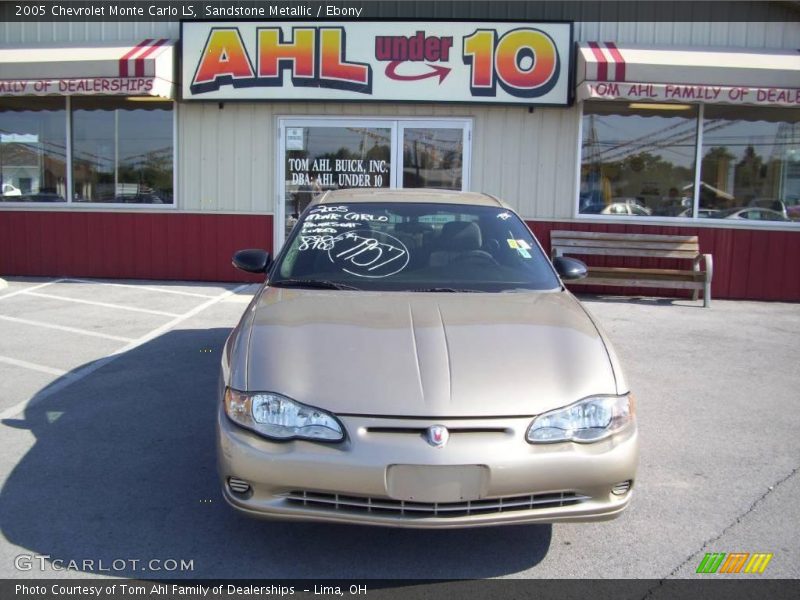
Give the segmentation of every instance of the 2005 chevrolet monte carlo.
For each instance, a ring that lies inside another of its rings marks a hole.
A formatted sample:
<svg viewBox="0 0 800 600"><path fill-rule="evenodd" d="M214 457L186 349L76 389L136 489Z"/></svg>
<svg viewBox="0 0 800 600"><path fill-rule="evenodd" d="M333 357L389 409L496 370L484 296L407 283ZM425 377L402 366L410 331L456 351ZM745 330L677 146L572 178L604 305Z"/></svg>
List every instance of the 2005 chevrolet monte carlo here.
<svg viewBox="0 0 800 600"><path fill-rule="evenodd" d="M629 504L638 457L635 405L611 345L583 306L561 283L586 275L582 262L560 257L551 263L523 221L504 203L488 195L430 190L339 190L324 194L305 210L273 264L264 250L242 250L233 257L235 267L268 276L227 341L223 354L218 419L218 467L226 500L239 511L258 517L344 522L409 527L459 527L536 522L605 520L618 516Z"/></svg>

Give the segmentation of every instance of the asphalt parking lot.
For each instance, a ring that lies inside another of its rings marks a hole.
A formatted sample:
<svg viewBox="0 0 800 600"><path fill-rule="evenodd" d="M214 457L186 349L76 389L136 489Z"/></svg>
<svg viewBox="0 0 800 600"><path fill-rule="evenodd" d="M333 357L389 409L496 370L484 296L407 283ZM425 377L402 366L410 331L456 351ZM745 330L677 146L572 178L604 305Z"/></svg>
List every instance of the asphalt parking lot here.
<svg viewBox="0 0 800 600"><path fill-rule="evenodd" d="M215 472L214 440L215 392L222 344L248 302L254 286L202 283L11 279L0 293L0 578L109 576L223 578L426 578L545 577L646 578L691 577L706 552L766 552L775 554L762 577L800 577L800 453L799 372L800 304L715 301L711 309L702 309L701 302L587 297L584 301L612 337L638 399L642 454L633 506L619 519L607 523L524 526L454 531L392 530L350 526L250 521L233 513L220 497ZM50 560L126 566L97 574L90 568L64 571L18 570L19 556L49 555ZM150 559L193 562L191 571L139 570Z"/></svg>

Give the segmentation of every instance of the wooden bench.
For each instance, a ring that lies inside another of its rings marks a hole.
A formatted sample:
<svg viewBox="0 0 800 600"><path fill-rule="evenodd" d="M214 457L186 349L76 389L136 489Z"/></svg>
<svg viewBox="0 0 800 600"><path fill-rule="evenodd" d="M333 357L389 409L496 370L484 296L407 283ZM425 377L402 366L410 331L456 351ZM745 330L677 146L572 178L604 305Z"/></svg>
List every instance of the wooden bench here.
<svg viewBox="0 0 800 600"><path fill-rule="evenodd" d="M589 285L689 289L694 290L693 299L697 301L699 290L703 290L704 307L710 306L711 295L710 291L713 272L713 262L711 254L700 254L697 236L681 236L573 231L551 231L551 256L582 255L686 259L692 261L692 269L676 269L610 267L588 267L588 276L574 283L581 285ZM704 270L699 269L704 262Z"/></svg>

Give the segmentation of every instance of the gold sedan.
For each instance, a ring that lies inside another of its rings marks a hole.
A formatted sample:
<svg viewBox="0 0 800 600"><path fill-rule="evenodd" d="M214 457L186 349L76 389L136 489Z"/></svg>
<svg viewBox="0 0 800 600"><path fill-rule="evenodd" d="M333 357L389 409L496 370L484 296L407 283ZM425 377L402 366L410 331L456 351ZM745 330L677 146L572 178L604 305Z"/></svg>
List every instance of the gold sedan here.
<svg viewBox="0 0 800 600"><path fill-rule="evenodd" d="M306 208L274 263L263 250L242 250L234 256L234 265L249 272L266 273L267 278L226 343L223 355L217 430L218 466L224 497L237 510L256 517L326 521L409 527L463 527L519 523L603 520L617 517L630 502L638 458L635 404L612 347L597 324L561 281L585 276L585 266L575 259L559 258L551 263L523 221L505 204L489 195L431 190L340 190L326 194Z"/></svg>

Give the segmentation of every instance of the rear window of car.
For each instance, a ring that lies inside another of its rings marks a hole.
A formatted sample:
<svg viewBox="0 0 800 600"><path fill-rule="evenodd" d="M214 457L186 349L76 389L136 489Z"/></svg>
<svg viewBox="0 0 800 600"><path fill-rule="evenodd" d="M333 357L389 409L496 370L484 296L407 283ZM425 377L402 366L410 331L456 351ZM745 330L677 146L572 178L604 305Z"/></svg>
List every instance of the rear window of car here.
<svg viewBox="0 0 800 600"><path fill-rule="evenodd" d="M313 206L300 217L271 273L270 283L275 286L285 282L327 282L357 289L419 291L474 291L551 290L559 287L559 282L547 258L526 226L515 214L500 207L423 203L381 203L326 204Z"/></svg>

